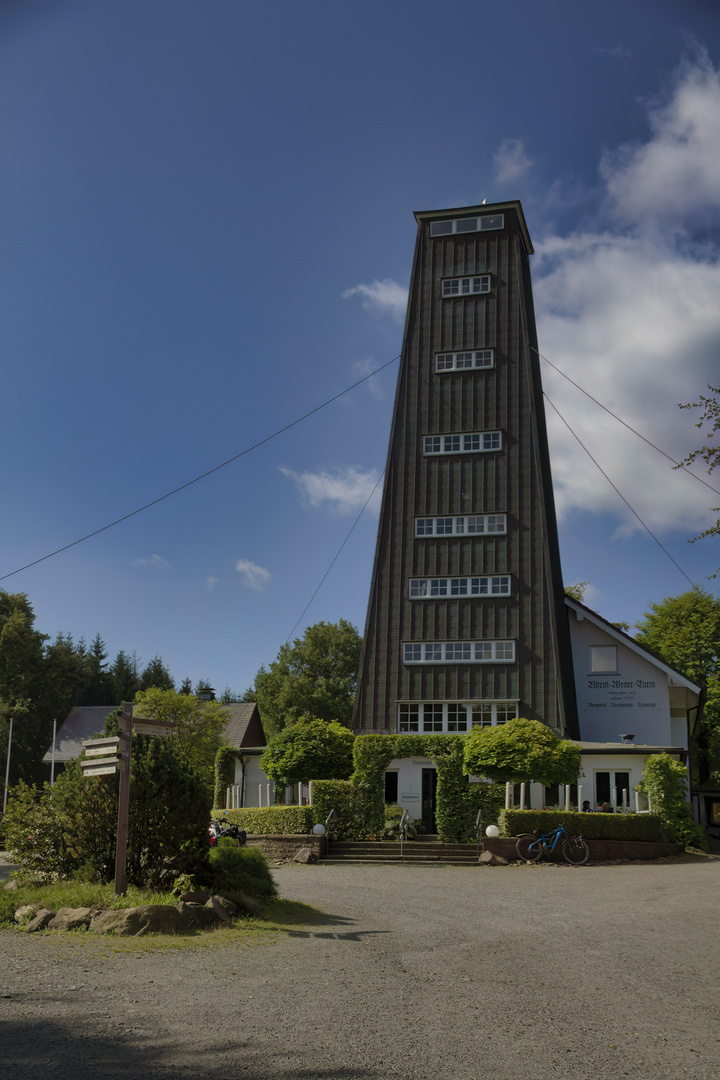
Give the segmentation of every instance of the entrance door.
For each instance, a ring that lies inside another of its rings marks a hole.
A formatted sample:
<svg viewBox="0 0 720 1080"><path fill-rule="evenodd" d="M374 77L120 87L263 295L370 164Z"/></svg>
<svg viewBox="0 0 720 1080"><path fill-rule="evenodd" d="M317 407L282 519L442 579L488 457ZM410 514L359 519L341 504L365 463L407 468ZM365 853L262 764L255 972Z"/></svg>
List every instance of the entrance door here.
<svg viewBox="0 0 720 1080"><path fill-rule="evenodd" d="M630 791L630 774L626 771L595 771L596 791L596 804L608 803L612 805L614 796L616 806L623 807L623 791L629 807Z"/></svg>
<svg viewBox="0 0 720 1080"><path fill-rule="evenodd" d="M437 830L435 816L437 777L437 771L433 768L422 768L422 816L421 818L423 827L426 833L435 834Z"/></svg>

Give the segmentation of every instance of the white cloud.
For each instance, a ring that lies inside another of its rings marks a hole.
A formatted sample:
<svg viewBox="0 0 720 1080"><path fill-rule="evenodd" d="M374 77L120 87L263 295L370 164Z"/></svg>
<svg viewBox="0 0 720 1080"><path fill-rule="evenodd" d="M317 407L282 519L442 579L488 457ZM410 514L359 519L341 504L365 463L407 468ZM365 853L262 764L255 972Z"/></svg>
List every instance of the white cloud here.
<svg viewBox="0 0 720 1080"><path fill-rule="evenodd" d="M365 310L387 314L400 324L404 322L408 296L408 289L389 278L381 281L375 280L369 284L361 284L343 291L342 298L348 298L357 295L362 297L362 303Z"/></svg>
<svg viewBox="0 0 720 1080"><path fill-rule="evenodd" d="M516 182L524 176L532 167L534 161L527 153L521 139L505 139L493 156L495 178L498 183L511 183Z"/></svg>
<svg viewBox="0 0 720 1080"><path fill-rule="evenodd" d="M673 230L715 212L720 198L720 81L703 56L695 65L684 65L669 102L650 113L651 135L645 143L604 157L602 167L608 213L605 230L546 237L537 245L534 288L541 352L584 389L678 461L699 443L694 414L678 409L679 403L696 400L710 382L716 385L720 338L720 263L708 233L691 242ZM628 502L654 532L681 530L691 537L715 519L711 509L720 499L640 441L545 364L541 363L544 390ZM642 528L550 406L547 411L557 509L561 519L578 510L613 513L619 521L619 536ZM709 168L714 161L715 175L711 189ZM667 228L658 228L663 213ZM680 193L687 180L686 200ZM623 227L632 218L632 231Z"/></svg>
<svg viewBox="0 0 720 1080"><path fill-rule="evenodd" d="M244 584L258 591L262 591L270 581L272 576L268 570L259 566L248 559L239 559L236 564L236 569L241 576Z"/></svg>
<svg viewBox="0 0 720 1080"><path fill-rule="evenodd" d="M208 592L212 592L219 581L216 577L208 576L203 583L205 587Z"/></svg>
<svg viewBox="0 0 720 1080"><path fill-rule="evenodd" d="M672 95L663 103L650 106L648 117L653 136L645 143L622 146L615 151L606 153L601 163L601 172L613 210L627 223L647 223L654 221L666 231L677 230L684 218L693 218L696 213L706 216L720 207L720 78L704 50L699 50L694 61L685 61L680 67Z"/></svg>
<svg viewBox="0 0 720 1080"><path fill-rule="evenodd" d="M172 568L169 562L161 556L157 554L153 554L150 556L136 559L132 564L136 566L147 567L160 570L167 570Z"/></svg>
<svg viewBox="0 0 720 1080"><path fill-rule="evenodd" d="M367 472L352 466L344 469L338 469L332 473L326 470L298 473L288 468L281 467L280 471L295 482L305 501L312 507L318 507L327 502L340 514L348 514L361 509L370 497L378 482L378 474L374 469ZM381 493L381 488L378 484L370 504L373 510L378 510Z"/></svg>

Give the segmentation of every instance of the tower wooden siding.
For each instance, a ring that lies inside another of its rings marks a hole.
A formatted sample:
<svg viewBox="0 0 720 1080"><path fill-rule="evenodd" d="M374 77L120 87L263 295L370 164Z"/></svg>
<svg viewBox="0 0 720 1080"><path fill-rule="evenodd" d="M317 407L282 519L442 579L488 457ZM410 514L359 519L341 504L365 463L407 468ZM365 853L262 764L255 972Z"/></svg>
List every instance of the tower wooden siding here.
<svg viewBox="0 0 720 1080"><path fill-rule="evenodd" d="M446 702L518 701L518 715L542 720L558 732L572 735L576 727L574 696L538 362L528 260L529 238L519 202L417 214L418 232L395 405L353 724L355 731L397 731L398 702ZM402 654L403 642L475 641L513 638L516 650L515 663L405 665ZM492 575L510 574L512 596L459 597L409 600L409 578ZM415 518L495 513L508 516L505 535L415 537ZM423 455L424 435L501 431L501 450L430 456ZM503 229L430 238L430 221L485 215L504 213ZM493 368L435 372L435 354L495 349ZM475 276L490 273L490 293L443 299L442 278Z"/></svg>

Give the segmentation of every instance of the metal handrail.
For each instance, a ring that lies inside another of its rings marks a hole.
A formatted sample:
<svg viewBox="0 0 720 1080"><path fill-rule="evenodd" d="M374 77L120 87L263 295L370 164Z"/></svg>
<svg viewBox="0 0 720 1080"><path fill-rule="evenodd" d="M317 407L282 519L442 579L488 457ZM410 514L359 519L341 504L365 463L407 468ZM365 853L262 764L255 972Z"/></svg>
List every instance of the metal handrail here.
<svg viewBox="0 0 720 1080"><path fill-rule="evenodd" d="M476 819L475 828L476 834L477 854L480 855L482 828L482 808L479 808Z"/></svg>
<svg viewBox="0 0 720 1080"><path fill-rule="evenodd" d="M325 828L326 834L329 841L331 838L331 824L333 824L337 821L337 817L336 813L335 808L332 808L327 816L325 823Z"/></svg>
<svg viewBox="0 0 720 1080"><path fill-rule="evenodd" d="M409 821L409 813L407 809L405 809L402 814L399 826L400 838L400 857L403 857L403 845L407 840Z"/></svg>

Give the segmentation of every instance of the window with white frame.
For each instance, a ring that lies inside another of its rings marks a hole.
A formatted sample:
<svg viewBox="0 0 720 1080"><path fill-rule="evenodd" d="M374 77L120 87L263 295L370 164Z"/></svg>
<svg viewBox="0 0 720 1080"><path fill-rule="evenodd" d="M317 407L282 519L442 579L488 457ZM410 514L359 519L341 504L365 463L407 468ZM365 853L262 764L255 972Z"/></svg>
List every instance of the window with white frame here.
<svg viewBox="0 0 720 1080"><path fill-rule="evenodd" d="M448 663L476 663L515 662L515 642L511 640L489 640L491 641L429 642L404 642L402 648L403 661L406 665Z"/></svg>
<svg viewBox="0 0 720 1080"><path fill-rule="evenodd" d="M432 578L411 578L409 582L409 599L427 599L451 597L506 596L511 594L511 575L494 575L492 576Z"/></svg>
<svg viewBox="0 0 720 1080"><path fill-rule="evenodd" d="M617 646L613 645L589 646L590 673L607 673L605 674L617 673L618 669L617 664Z"/></svg>
<svg viewBox="0 0 720 1080"><path fill-rule="evenodd" d="M434 237L482 231L504 229L504 214L485 215L435 221L430 223L430 236Z"/></svg>
<svg viewBox="0 0 720 1080"><path fill-rule="evenodd" d="M464 733L476 726L487 727L500 725L517 716L517 702L491 702L412 703L398 703L398 732L417 733L437 732Z"/></svg>
<svg viewBox="0 0 720 1080"><path fill-rule="evenodd" d="M474 276L442 279L442 297L448 298L490 293L491 288L491 274L483 274Z"/></svg>
<svg viewBox="0 0 720 1080"><path fill-rule="evenodd" d="M463 433L444 435L432 435L423 437L423 452L425 456L429 456L494 451L502 449L502 440L500 431Z"/></svg>
<svg viewBox="0 0 720 1080"><path fill-rule="evenodd" d="M486 349L466 352L438 353L435 357L435 372L442 372L472 369L486 369L494 367L494 349Z"/></svg>
<svg viewBox="0 0 720 1080"><path fill-rule="evenodd" d="M419 538L434 536L469 536L505 534L507 529L506 520L506 514L483 514L441 517L424 517L415 519L415 536Z"/></svg>

